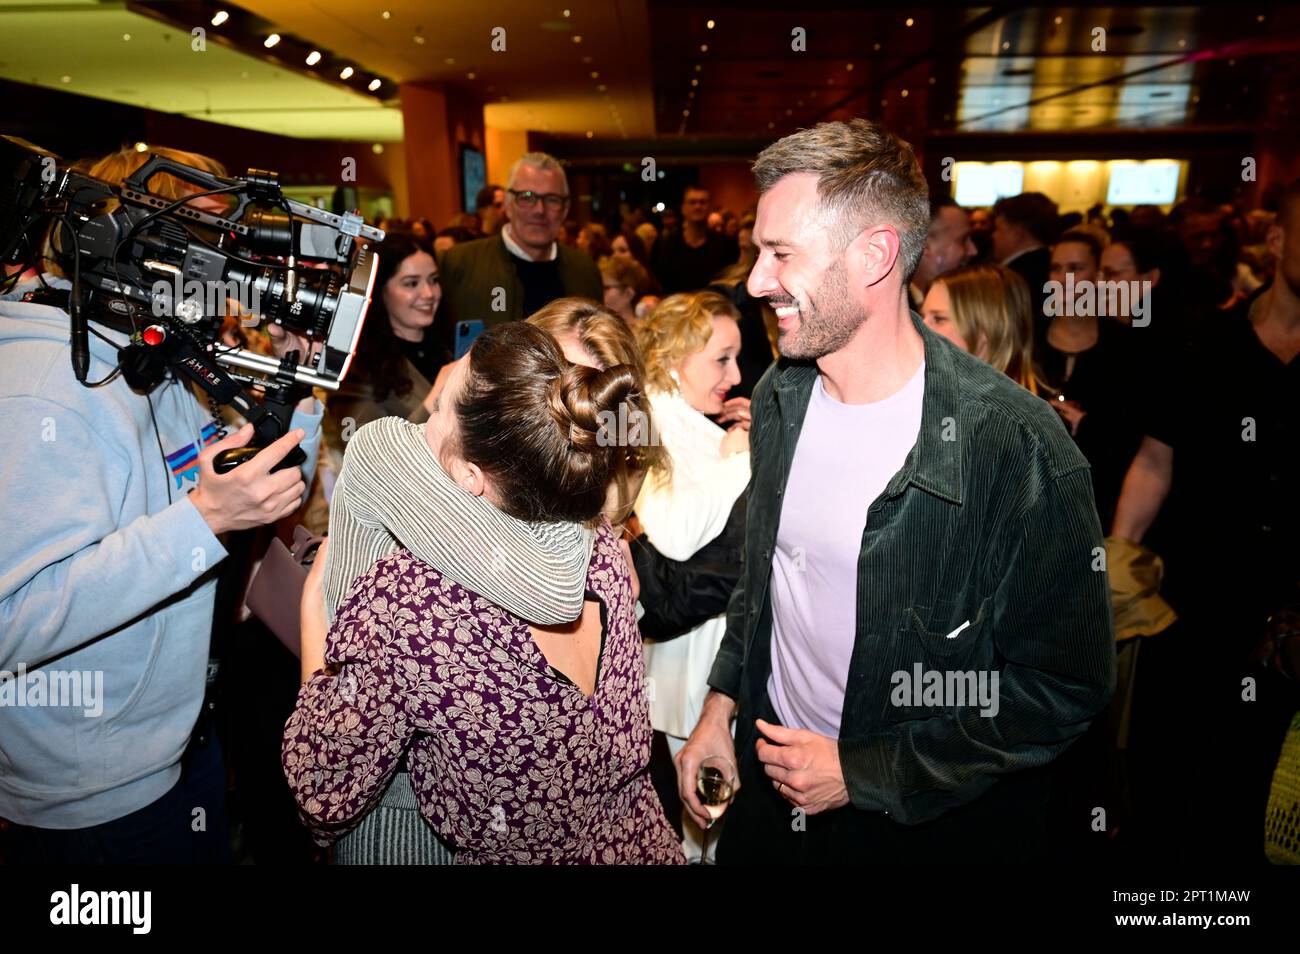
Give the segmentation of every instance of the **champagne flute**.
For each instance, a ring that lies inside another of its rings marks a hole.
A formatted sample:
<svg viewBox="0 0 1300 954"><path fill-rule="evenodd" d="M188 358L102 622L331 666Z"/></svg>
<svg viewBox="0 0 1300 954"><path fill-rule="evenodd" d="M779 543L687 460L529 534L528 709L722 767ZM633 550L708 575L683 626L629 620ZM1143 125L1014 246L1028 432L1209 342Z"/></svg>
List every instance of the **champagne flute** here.
<svg viewBox="0 0 1300 954"><path fill-rule="evenodd" d="M704 865L712 864L707 857L711 827L724 813L734 793L735 785L735 768L731 761L722 756L712 755L707 757L701 762L697 775L697 793L701 802L711 819L709 826L704 829L702 850L699 864Z"/></svg>

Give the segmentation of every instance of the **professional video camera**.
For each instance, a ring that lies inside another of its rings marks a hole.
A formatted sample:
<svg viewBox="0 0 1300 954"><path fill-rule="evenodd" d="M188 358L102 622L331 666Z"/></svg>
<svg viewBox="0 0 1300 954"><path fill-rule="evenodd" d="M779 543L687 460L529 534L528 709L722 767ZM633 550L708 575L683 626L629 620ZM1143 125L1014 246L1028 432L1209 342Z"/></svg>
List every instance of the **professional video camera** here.
<svg viewBox="0 0 1300 954"><path fill-rule="evenodd" d="M365 225L357 213L337 215L284 197L276 173L251 168L244 179L223 178L154 154L118 188L78 172L51 153L16 137L0 136L0 261L12 266L38 262L48 225L55 260L72 281L71 292L45 287L37 300L67 308L71 319L72 366L79 381L89 386L88 318L128 332L132 342L119 350L119 369L132 387L146 393L162 381L168 368L178 370L204 388L216 402L233 406L256 430L253 447L223 453L215 466L225 472L287 431L293 405L313 386L335 391L343 380L355 351L372 291L377 259L367 242L383 241L383 231ZM220 343L221 326L232 301L253 316L243 324L276 323L313 341L312 357L292 351L281 360ZM195 192L173 201L149 192L149 182L163 172L195 187ZM229 212L215 214L190 204L202 196L228 196L235 199ZM279 465L292 466L304 459L298 450ZM246 388L263 391L259 401Z"/></svg>

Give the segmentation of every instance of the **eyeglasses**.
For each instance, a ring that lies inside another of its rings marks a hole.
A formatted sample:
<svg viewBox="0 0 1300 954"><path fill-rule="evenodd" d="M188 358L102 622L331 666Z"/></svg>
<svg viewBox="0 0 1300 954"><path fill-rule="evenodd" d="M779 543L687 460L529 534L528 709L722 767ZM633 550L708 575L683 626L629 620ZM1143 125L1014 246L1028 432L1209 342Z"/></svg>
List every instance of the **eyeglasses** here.
<svg viewBox="0 0 1300 954"><path fill-rule="evenodd" d="M520 208L527 210L535 208L539 201L543 202L548 211L559 211L567 205L569 197L567 195L551 193L538 193L531 190L522 190L509 189L508 192L514 197L517 204Z"/></svg>

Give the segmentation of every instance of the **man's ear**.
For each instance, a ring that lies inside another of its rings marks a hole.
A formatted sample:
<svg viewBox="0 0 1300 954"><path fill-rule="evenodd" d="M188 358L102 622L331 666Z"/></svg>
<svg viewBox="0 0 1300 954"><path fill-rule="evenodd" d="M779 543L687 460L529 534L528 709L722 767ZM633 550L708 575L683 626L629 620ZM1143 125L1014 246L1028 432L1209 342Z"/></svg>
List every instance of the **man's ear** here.
<svg viewBox="0 0 1300 954"><path fill-rule="evenodd" d="M898 258L900 249L898 233L892 226L882 224L865 228L850 243L847 250L851 276L856 271L862 286L873 286L890 274Z"/></svg>

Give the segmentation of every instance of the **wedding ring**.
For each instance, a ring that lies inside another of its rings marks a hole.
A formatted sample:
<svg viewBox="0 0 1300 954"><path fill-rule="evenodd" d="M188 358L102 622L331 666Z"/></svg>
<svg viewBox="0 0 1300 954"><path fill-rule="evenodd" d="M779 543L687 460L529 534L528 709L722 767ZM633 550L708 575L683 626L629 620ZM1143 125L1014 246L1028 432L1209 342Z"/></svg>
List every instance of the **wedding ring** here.
<svg viewBox="0 0 1300 954"><path fill-rule="evenodd" d="M779 795L783 794L784 782L778 782L778 793Z"/></svg>

